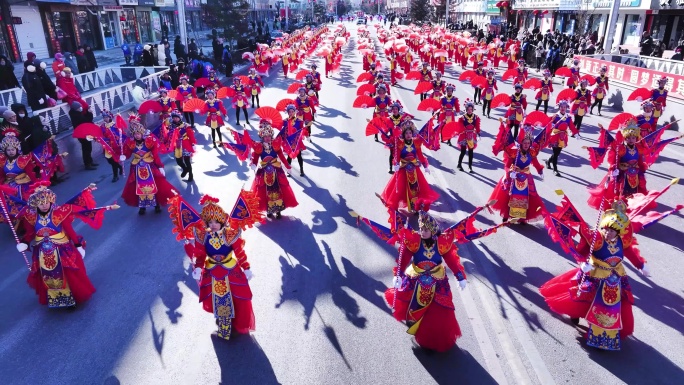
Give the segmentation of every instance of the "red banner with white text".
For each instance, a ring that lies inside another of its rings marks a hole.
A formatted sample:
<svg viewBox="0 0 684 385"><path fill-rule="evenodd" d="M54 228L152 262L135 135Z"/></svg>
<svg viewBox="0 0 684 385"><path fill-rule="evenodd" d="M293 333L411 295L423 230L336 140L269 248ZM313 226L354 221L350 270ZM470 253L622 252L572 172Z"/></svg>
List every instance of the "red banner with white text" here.
<svg viewBox="0 0 684 385"><path fill-rule="evenodd" d="M580 65L581 71L595 76L599 75L602 66L606 66L609 79L625 83L638 88L644 87L650 89L658 87L657 81L663 76L666 76L669 80L666 86L668 93L668 97L671 97L684 100L684 76L656 71L648 69L580 56L574 56L580 60Z"/></svg>

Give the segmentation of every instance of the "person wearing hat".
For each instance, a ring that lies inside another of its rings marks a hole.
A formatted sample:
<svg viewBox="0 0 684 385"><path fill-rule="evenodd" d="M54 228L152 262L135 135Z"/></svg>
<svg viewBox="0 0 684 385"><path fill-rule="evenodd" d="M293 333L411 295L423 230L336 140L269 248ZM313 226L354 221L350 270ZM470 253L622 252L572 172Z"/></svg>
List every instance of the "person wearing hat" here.
<svg viewBox="0 0 684 385"><path fill-rule="evenodd" d="M481 130L480 125L481 122L479 117L474 112L474 103L467 99L464 103L465 114L461 115L459 119L459 125L462 129L457 138L457 142L460 148L460 153L457 167L459 171L463 171L462 162L467 151L468 157L468 161L469 173L473 173L472 165L474 153ZM449 145L451 144L449 140Z"/></svg>
<svg viewBox="0 0 684 385"><path fill-rule="evenodd" d="M17 118L17 114L11 109L5 109L2 113L2 122L0 125L0 139L3 139L6 135L11 135L19 138L21 135Z"/></svg>
<svg viewBox="0 0 684 385"><path fill-rule="evenodd" d="M398 233L400 245L397 265L394 269L393 287L385 290L385 300L392 308L393 317L401 322L405 322L408 328L407 333L414 336L416 342L421 348L444 353L454 346L461 333L457 319L446 267L450 269L455 276L461 289L465 289L467 284L465 270L461 264L455 243L455 236L453 228L442 232L437 221L425 211L419 210L419 231L403 228Z"/></svg>
<svg viewBox="0 0 684 385"><path fill-rule="evenodd" d="M654 105L652 101L646 99L641 105L641 113L636 116L636 123L640 130L640 134L642 138L643 138L657 130L657 121L653 113L654 109ZM648 144L644 141L640 141L639 143L642 147L646 147ZM660 140L659 138L663 131L662 131L658 138L654 138L654 140L649 143L655 143Z"/></svg>
<svg viewBox="0 0 684 385"><path fill-rule="evenodd" d="M79 73L83 74L91 71L87 58L85 56L85 50L83 46L79 46L75 53L76 59L77 64Z"/></svg>
<svg viewBox="0 0 684 385"><path fill-rule="evenodd" d="M571 75L568 79L566 83L566 85L570 88L574 90L579 84L580 86L580 75L581 77L580 68L580 60L576 58L575 58L571 67L570 66Z"/></svg>
<svg viewBox="0 0 684 385"><path fill-rule="evenodd" d="M251 101L252 107L256 106L258 108L260 107L260 103L259 96L261 92L261 88L265 86L261 76L257 74L256 70L253 66L249 71L248 77L249 81L249 85L251 92ZM256 99L256 104L254 103Z"/></svg>
<svg viewBox="0 0 684 385"><path fill-rule="evenodd" d="M440 100L441 106L441 110L438 117L438 121L440 125L440 135L442 143L446 143L451 146L450 138L446 142L444 139L442 130L445 124L456 121L456 113L460 113L460 106L458 98L453 94L455 87L453 84L447 84L445 88L446 93Z"/></svg>
<svg viewBox="0 0 684 385"><path fill-rule="evenodd" d="M181 113L177 110L171 111L171 122L168 128L168 137L167 141L170 149L172 149L176 162L181 169L181 178L188 176L188 183L194 181L191 159L195 151L196 142L197 143L194 132L193 127L182 120Z"/></svg>
<svg viewBox="0 0 684 385"><path fill-rule="evenodd" d="M592 95L594 98L594 102L591 106L590 113L593 114L594 107L598 105L598 115L601 116L601 110L603 101L606 96L609 89L609 79L607 75L606 76L607 68L605 65L600 68L600 75L595 78L595 82L596 81L594 90L592 91Z"/></svg>
<svg viewBox="0 0 684 385"><path fill-rule="evenodd" d="M439 194L432 190L419 166L422 166L425 173L430 173L428 162L422 151L423 139L417 133L415 126L411 120L407 120L401 124L401 136L395 143L393 165L394 173L388 182L381 196L387 207L393 210L405 209L411 213L415 213L421 207L428 207L439 198Z"/></svg>
<svg viewBox="0 0 684 385"><path fill-rule="evenodd" d="M544 69L543 74L543 78L541 81L541 86L535 97L537 101L536 111L538 111L542 103L544 104L544 114L548 114L548 104L552 94L553 90L553 82L551 78L551 73L548 69Z"/></svg>
<svg viewBox="0 0 684 385"><path fill-rule="evenodd" d="M514 85L519 84L524 86L528 78L528 71L526 65L526 63L524 59L520 59L519 61L518 59L518 65L516 69L516 77L514 80Z"/></svg>
<svg viewBox="0 0 684 385"><path fill-rule="evenodd" d="M581 126L583 118L588 111L589 106L591 106L591 91L587 89L588 81L585 79L581 79L579 83L580 88L576 90L576 94L575 99L572 105L572 111L575 117L574 120L574 124L577 130L578 135L581 130Z"/></svg>
<svg viewBox="0 0 684 385"><path fill-rule="evenodd" d="M317 71L317 65L312 63L310 73L312 75L314 83L316 84L316 90L317 88L316 95L318 99L318 93L322 86L322 80L320 72Z"/></svg>
<svg viewBox="0 0 684 385"><path fill-rule="evenodd" d="M253 146L250 167L255 173L255 178L252 185L251 190L259 199L259 210L266 212L268 217L280 219L282 210L295 207L299 204L285 174L290 175L291 171L290 161L287 160L282 150L282 141L274 141L274 132L270 122L262 119L258 133L261 140Z"/></svg>
<svg viewBox="0 0 684 385"><path fill-rule="evenodd" d="M95 209L95 200L91 192L95 186L91 185L82 191L75 201L88 202L84 208L70 204L56 205L56 194L48 188L49 182L43 181L32 185L33 191L28 200L29 208L21 218L26 234L22 237L23 243L17 243L17 250L21 252L28 250L28 244L33 242L32 253L32 261L27 281L30 287L35 290L40 304L53 308L61 308L74 307L88 300L96 291L87 274L83 260L86 254L86 243L82 236L75 232L72 222L79 217L79 211L92 210L92 211L116 209L116 205ZM101 224L101 220L83 220L92 227Z"/></svg>
<svg viewBox="0 0 684 385"><path fill-rule="evenodd" d="M245 251L245 245L239 220L234 219L218 205L218 199L205 195L199 200L203 210L197 215L201 218L203 227L193 232L194 239L185 246L193 267L192 278L198 281L200 301L204 310L213 314L218 328L216 336L224 340L229 340L233 331L242 334L247 334L255 329L255 317L252 305L252 293L249 283L253 276ZM257 210L249 201L247 211Z"/></svg>
<svg viewBox="0 0 684 385"><path fill-rule="evenodd" d="M428 62L423 62L422 65L421 69L419 70L421 77L421 81L424 82L428 82L432 83L433 79L433 75ZM420 99L422 101L428 97L428 93L425 93L421 94Z"/></svg>
<svg viewBox="0 0 684 385"><path fill-rule="evenodd" d="M42 62L38 60L34 60L34 65L36 68L36 72L40 78L43 88L46 94L52 99L57 100L57 88L54 82L49 76L46 71L47 66L45 62Z"/></svg>
<svg viewBox="0 0 684 385"><path fill-rule="evenodd" d="M474 90L474 94L473 101L475 105L478 105L482 103L482 88L481 86L476 84L477 85L473 85ZM480 61L479 63L478 61L477 67L475 71L476 76L480 76L484 78L487 76L486 71L484 67L484 62Z"/></svg>
<svg viewBox="0 0 684 385"><path fill-rule="evenodd" d="M143 45L142 60L142 66L149 67L155 66L154 65L154 59L152 53L152 46L148 44Z"/></svg>
<svg viewBox="0 0 684 385"><path fill-rule="evenodd" d="M82 98L80 93L77 88L75 83L72 71L69 67L66 67L59 78L57 78L57 86L63 91L65 95L62 99L62 101L70 105L74 102L78 102L86 111L89 107L86 101Z"/></svg>
<svg viewBox="0 0 684 385"><path fill-rule="evenodd" d="M586 345L602 350L617 351L621 349L623 340L634 333L634 319L632 308L634 297L624 265L625 258L646 277L650 277L649 263L640 254L624 201L618 200L612 203L602 216L596 231L591 231L589 225L584 223L579 228L580 240L576 248L576 255L588 256L585 261L578 261L580 266L553 278L541 286L539 290L550 309L556 313L569 316L573 325L578 326L581 317L587 320ZM575 228L577 224L563 223L569 228Z"/></svg>
<svg viewBox="0 0 684 385"><path fill-rule="evenodd" d="M609 202L616 199L628 199L638 193L647 195L645 172L648 168L644 156L644 148L637 143L642 139L641 131L635 120L629 120L621 129L623 140L616 142L609 147L606 157L609 165L607 174L595 188L589 189L590 196L588 203L590 207L598 209L604 199Z"/></svg>
<svg viewBox="0 0 684 385"><path fill-rule="evenodd" d="M28 64L33 64L33 63L36 58L36 54L32 52L28 52L26 56L27 56L26 60L24 62L25 67Z"/></svg>
<svg viewBox="0 0 684 385"><path fill-rule="evenodd" d="M15 215L20 212L29 196L30 184L38 179L35 173L36 167L31 153L23 155L21 148L22 146L18 136L13 132L7 132L0 141L0 181L2 185L8 187L14 192L12 196L18 199L6 199L8 196L3 199L7 207L11 222L15 220ZM7 221L3 214L2 221ZM8 192L2 192L3 195L8 194Z"/></svg>
<svg viewBox="0 0 684 385"><path fill-rule="evenodd" d="M221 100L214 97L216 92L212 89L206 89L205 94L206 98L205 102L207 106L207 117L205 123L211 130L213 147L217 148L217 137L218 139L218 146L223 148L222 135L220 131L221 127L225 124L222 117L226 116L227 112Z"/></svg>
<svg viewBox="0 0 684 385"><path fill-rule="evenodd" d="M667 77L663 76L658 80L658 87L651 90L651 100L654 106L654 110L653 114L656 120L656 125L663 112L666 105L667 98L668 94L666 87L669 81Z"/></svg>
<svg viewBox="0 0 684 385"><path fill-rule="evenodd" d="M189 84L189 79L187 75L181 74L179 79L180 85L176 89L182 98L180 102L180 109L183 110L185 121L194 126L194 113L184 111L184 106L185 102L194 98L197 98L195 87Z"/></svg>
<svg viewBox="0 0 684 385"><path fill-rule="evenodd" d="M103 122L99 125L102 132L102 137L97 140L102 144L106 161L109 163L112 169L113 176L112 183L118 182L120 176L123 175L123 169L122 165L119 161L123 145L123 136L120 130L116 126L114 119L114 116L109 110L103 109L101 114Z"/></svg>
<svg viewBox="0 0 684 385"><path fill-rule="evenodd" d="M240 127L240 110L242 110L246 124L250 124L248 117L247 109L249 106L249 102L246 95L248 89L245 85L241 84L241 80L238 76L233 79L233 86L230 87L236 92L232 100L232 105L235 110L236 124Z"/></svg>
<svg viewBox="0 0 684 385"><path fill-rule="evenodd" d="M491 108L491 102L494 97L494 91L498 89L496 79L494 78L495 72L493 69L488 69L486 80L483 92L482 105L482 115L490 118Z"/></svg>
<svg viewBox="0 0 684 385"><path fill-rule="evenodd" d="M527 106L526 96L522 93L523 87L520 83L514 85L515 92L509 96L511 102L505 116L508 121L508 127L512 132L514 139L517 139L520 126L522 124Z"/></svg>
<svg viewBox="0 0 684 385"><path fill-rule="evenodd" d="M555 176L560 176L557 165L559 157L562 151L567 145L569 140L568 131L574 136L578 132L569 113L569 103L565 100L561 100L558 106L559 110L558 113L553 116L551 123L551 128L548 146L552 148L553 154L550 158L545 161L546 167L548 169L553 170Z"/></svg>
<svg viewBox="0 0 684 385"><path fill-rule="evenodd" d="M373 119L378 118L387 119L389 115L389 107L392 102L391 98L388 94L386 85L383 84L376 87L376 94L374 98L375 106L373 114ZM379 143L378 132L375 135L375 141Z"/></svg>
<svg viewBox="0 0 684 385"><path fill-rule="evenodd" d="M160 144L154 135L150 135L148 131L142 123L137 115L130 115L129 120L129 135L123 146L123 153L118 160L122 163L131 158L129 174L121 195L126 205L139 208L138 215L145 215L147 208L154 207L156 213L161 213L161 206L168 204L169 200L178 193L165 177L164 165L159 156Z"/></svg>
<svg viewBox="0 0 684 385"><path fill-rule="evenodd" d="M503 222L507 222L511 218L518 219L525 223L542 219L548 214L543 202L536 189L535 182L530 169L535 168L538 174L543 178L544 167L539 162L537 157L541 150L538 143L533 142L532 130L523 130L523 134L515 137L517 144L504 148L504 174L495 187L488 201L497 201L489 207L503 217Z"/></svg>
<svg viewBox="0 0 684 385"><path fill-rule="evenodd" d="M42 109L47 108L48 97L43 87L43 84L39 75L36 71L36 66L28 62L24 62L25 70L22 80L22 84L27 95L27 100L29 105L34 112Z"/></svg>
<svg viewBox="0 0 684 385"><path fill-rule="evenodd" d="M0 55L0 91L10 89L17 87L21 87L14 73L14 67L11 61L4 55Z"/></svg>
<svg viewBox="0 0 684 385"><path fill-rule="evenodd" d="M72 127L75 129L83 123L93 123L93 116L92 112L85 110L81 104L75 101L71 103L70 107L69 115L72 123ZM98 163L94 163L92 156L92 138L78 138L79 143L81 144L82 156L84 164L86 170L97 170Z"/></svg>

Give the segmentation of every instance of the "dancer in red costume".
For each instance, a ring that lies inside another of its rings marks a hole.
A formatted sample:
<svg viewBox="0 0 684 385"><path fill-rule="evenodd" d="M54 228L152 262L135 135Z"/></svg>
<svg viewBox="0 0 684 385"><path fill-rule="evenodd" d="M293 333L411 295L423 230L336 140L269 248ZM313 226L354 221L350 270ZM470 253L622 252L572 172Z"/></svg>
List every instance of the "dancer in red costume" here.
<svg viewBox="0 0 684 385"><path fill-rule="evenodd" d="M537 193L534 180L530 170L531 165L535 168L539 175L543 177L543 167L536 158L540 150L540 145L533 140L531 131L525 131L518 146L510 146L504 149L504 175L495 187L489 199L497 201L491 208L499 213L503 218L504 222L513 217L528 222L541 219L548 213L541 198Z"/></svg>
<svg viewBox="0 0 684 385"><path fill-rule="evenodd" d="M496 84L496 80L494 77L495 71L490 68L487 72L486 84L483 91L482 108L482 115L490 118L491 108L491 102L494 97L494 90L499 90Z"/></svg>
<svg viewBox="0 0 684 385"><path fill-rule="evenodd" d="M473 100L475 105L481 104L482 96L482 87L479 85L473 85L474 91L474 95ZM477 63L477 69L475 69L475 74L478 76L487 77L486 72L484 68L484 62L481 61Z"/></svg>
<svg viewBox="0 0 684 385"><path fill-rule="evenodd" d="M99 126L102 132L102 137L97 139L103 146L104 154L107 161L110 165L112 169L113 175L112 183L118 181L120 175L123 175L123 168L119 161L123 145L123 136L121 131L116 127L113 114L110 111L103 109L101 114L102 114L103 123Z"/></svg>
<svg viewBox="0 0 684 385"><path fill-rule="evenodd" d="M30 184L37 180L37 178L34 172L35 166L31 155L21 155L21 143L15 132L5 131L6 135L0 142L0 180L4 186L8 187L7 192L0 191L0 199L3 199L6 203L10 221L14 221L28 199L30 190ZM2 221L8 220L3 214Z"/></svg>
<svg viewBox="0 0 684 385"><path fill-rule="evenodd" d="M375 104L375 108L373 114L373 118L379 117L384 119L388 118L389 114L388 109L392 102L390 97L387 93L387 89L385 85L381 85L376 88L376 95L374 99ZM378 132L375 135L375 141L379 143Z"/></svg>
<svg viewBox="0 0 684 385"><path fill-rule="evenodd" d="M585 78L579 81L580 88L576 92L575 99L572 106L572 111L574 114L574 124L579 134L583 118L588 111L590 105L591 107L591 91L587 89L588 82Z"/></svg>
<svg viewBox="0 0 684 385"><path fill-rule="evenodd" d="M181 84L175 89L180 95L182 99L180 101L180 110L183 111L185 102L197 97L195 87L188 83L189 79L187 75L184 74L180 76L179 80ZM185 121L194 126L194 116L193 112L183 112Z"/></svg>
<svg viewBox="0 0 684 385"><path fill-rule="evenodd" d="M553 170L555 176L560 176L557 165L559 157L562 151L567 146L569 139L568 132L569 130L573 137L578 132L568 112L569 105L567 101L561 100L559 103L559 112L553 116L551 123L551 130L549 142L549 146L552 148L553 154L550 158L545 161L546 167L548 169Z"/></svg>
<svg viewBox="0 0 684 385"><path fill-rule="evenodd" d="M552 94L553 90L553 82L551 78L551 73L547 68L543 72L543 77L544 77L541 81L541 86L535 97L537 101L536 111L538 111L542 103L544 104L544 114L548 114L548 104Z"/></svg>
<svg viewBox="0 0 684 385"><path fill-rule="evenodd" d="M517 138L519 129L526 114L527 102L526 95L522 93L523 87L521 84L516 84L514 93L510 95L510 103L509 108L506 112L505 116L508 121L508 128L512 130L513 134L513 138Z"/></svg>
<svg viewBox="0 0 684 385"><path fill-rule="evenodd" d="M218 146L222 146L222 136L220 130L225 123L222 117L227 115L227 111L223 103L220 99L215 98L215 92L211 89L207 89L205 93L207 109L207 116L205 123L211 130L212 142L215 149L217 146L217 136L218 138Z"/></svg>
<svg viewBox="0 0 684 385"><path fill-rule="evenodd" d="M131 164L128 178L122 193L122 197L127 205L134 207L139 207L139 215L145 215L147 207L155 207L155 212L160 214L162 205L166 205L168 201L174 194L175 190L165 177L164 166L159 156L160 145L156 138L148 133L137 116L131 115L129 122L130 135L124 144L124 150L119 160L123 163L131 157Z"/></svg>
<svg viewBox="0 0 684 385"><path fill-rule="evenodd" d="M595 78L596 84L595 88L592 92L592 96L594 97L594 103L591 105L590 112L592 115L594 107L598 105L598 115L601 116L601 110L604 98L607 96L607 92L609 89L609 78L606 76L607 68L605 65L600 68L600 75Z"/></svg>
<svg viewBox="0 0 684 385"><path fill-rule="evenodd" d="M232 100L232 105L235 110L236 122L237 125L240 126L240 110L244 111L243 112L246 123L249 124L247 109L249 107L249 103L247 97L248 87L242 85L239 77L235 77L233 86L231 88L236 92Z"/></svg>
<svg viewBox="0 0 684 385"><path fill-rule="evenodd" d="M172 220L177 227L173 230L186 241L185 249L194 267L192 277L199 282L199 300L204 310L214 315L218 329L217 336L229 341L233 330L241 334L247 334L255 329L255 317L252 306L252 293L248 282L253 276L245 251L245 242L241 236L242 232L239 216L233 214L238 210L251 216L257 211L256 199L242 191L231 214L226 213L218 204L218 199L205 195L200 202L203 207L199 214L188 204L176 196L169 210ZM250 227L253 219L243 219ZM190 219L195 221L189 224Z"/></svg>
<svg viewBox="0 0 684 385"><path fill-rule="evenodd" d="M446 91L446 95L440 99L442 108L438 118L440 126L441 143L446 143L451 146L451 139L444 141L442 130L445 124L456 120L456 113L460 113L460 107L458 98L453 95L455 88L454 84L449 84L445 86Z"/></svg>
<svg viewBox="0 0 684 385"><path fill-rule="evenodd" d="M628 122L621 130L624 140L620 143L614 143L608 149L606 156L609 163L608 172L598 186L589 189L590 195L588 202L590 207L598 209L603 199L610 201L618 199L627 199L637 193L647 194L645 172L648 167L644 161L644 149L636 143L641 139L640 129L633 120Z"/></svg>
<svg viewBox="0 0 684 385"><path fill-rule="evenodd" d="M579 230L581 238L578 246L572 245L573 254L580 266L556 277L541 286L540 292L553 312L570 316L573 324L578 325L581 318L585 318L589 325L586 336L586 345L605 350L621 350L622 340L634 333L634 320L632 309L634 299L626 270L623 263L626 257L645 276L650 276L646 260L640 255L624 202L616 201L604 214L599 224L599 228L592 232L582 220ZM564 223L564 227L572 227Z"/></svg>
<svg viewBox="0 0 684 385"><path fill-rule="evenodd" d="M468 161L469 173L473 173L472 165L474 153L474 150L477 146L477 140L480 135L480 118L474 114L475 105L471 100L465 100L464 105L466 113L461 116L458 121L459 127L459 135L457 139L457 142L460 148L460 153L457 167L459 171L464 171L462 164L463 159L467 150L468 156Z"/></svg>
<svg viewBox="0 0 684 385"><path fill-rule="evenodd" d="M283 153L281 139L274 140L274 132L269 122L261 119L259 133L262 142L253 144L251 162L250 166L255 173L255 178L251 190L259 198L259 210L266 212L269 218L281 219L281 212L287 208L297 207L298 203L288 181L284 168L289 176L292 169Z"/></svg>
<svg viewBox="0 0 684 385"><path fill-rule="evenodd" d="M173 152L176 162L181 169L181 178L188 176L189 183L194 181L191 159L195 151L195 147L197 143L195 136L193 127L182 121L182 116L178 110L171 111L171 122L168 133L169 137L168 141L169 145L168 151ZM214 90L206 90L211 94Z"/></svg>
<svg viewBox="0 0 684 385"><path fill-rule="evenodd" d="M528 78L528 71L526 67L526 64L524 59L520 59L519 61L518 59L518 67L516 68L517 74L515 79L514 80L514 86L519 84L519 85L523 86L527 80Z"/></svg>
<svg viewBox="0 0 684 385"><path fill-rule="evenodd" d="M403 229L399 230L400 247L394 281L394 288L388 289L385 293L386 302L393 307L393 314L396 319L405 323L408 327L407 333L415 336L416 341L422 348L443 352L452 348L461 335L461 331L455 315L455 311L445 263L455 275L462 290L466 287L466 275L457 253L454 232L450 230L442 233L436 220L422 210L419 219L419 232Z"/></svg>
<svg viewBox="0 0 684 385"><path fill-rule="evenodd" d="M86 254L85 240L73 230L72 223L75 218L79 218L92 227L98 229L102 222L102 218L97 211L119 208L115 205L95 209L95 202L91 192L95 185L91 185L64 205L56 205L56 194L47 188L47 182L40 182L32 186L33 192L28 201L28 207L21 214L21 223L26 232L23 238L24 243L17 244L17 250L23 252L27 250L29 243L34 242L32 262L27 282L35 291L38 296L40 304L53 308L73 307L88 300L96 290L88 278L83 259Z"/></svg>
<svg viewBox="0 0 684 385"><path fill-rule="evenodd" d="M411 120L402 123L401 137L396 137L393 150L394 156L394 168L395 174L391 177L382 194L382 198L388 207L394 210L405 208L411 213L416 213L419 206L427 208L439 198L439 194L432 190L419 167L422 165L426 173L430 173L427 158L422 154L423 139L416 136L417 132Z"/></svg>
<svg viewBox="0 0 684 385"><path fill-rule="evenodd" d="M251 92L251 104L253 109L256 105L256 109L260 107L260 103L259 96L261 92L261 88L264 87L264 83L260 76L256 72L256 68L250 68L248 76L249 80L249 85ZM254 103L256 99L256 104Z"/></svg>
<svg viewBox="0 0 684 385"><path fill-rule="evenodd" d="M657 125L657 120L661 117L665 107L666 107L668 92L665 88L668 82L668 78L663 76L658 81L658 88L652 89L651 92L651 100L654 105L654 111L653 115L656 120Z"/></svg>
<svg viewBox="0 0 684 385"><path fill-rule="evenodd" d="M570 67L571 75L568 79L566 83L566 85L570 88L574 90L579 84L580 80L580 60L578 59L574 59L573 61L573 65Z"/></svg>

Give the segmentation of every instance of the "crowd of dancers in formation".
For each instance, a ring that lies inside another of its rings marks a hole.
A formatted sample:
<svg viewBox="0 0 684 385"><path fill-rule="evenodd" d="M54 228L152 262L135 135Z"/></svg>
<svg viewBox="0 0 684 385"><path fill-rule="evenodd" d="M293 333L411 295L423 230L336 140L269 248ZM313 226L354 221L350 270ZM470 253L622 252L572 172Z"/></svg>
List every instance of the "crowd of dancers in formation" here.
<svg viewBox="0 0 684 385"><path fill-rule="evenodd" d="M543 220L551 238L577 260L579 267L548 281L539 289L552 310L569 316L576 325L582 317L588 322L587 345L617 351L623 339L633 333L632 295L623 262L625 257L646 276L649 266L639 252L634 235L684 206L680 205L667 212L652 212L655 200L667 190L648 192L644 172L654 164L663 148L677 138L660 140L669 124L658 124L667 100L666 77L653 90L639 89L634 93L642 99L640 114L617 114L607 130L600 126L599 146L588 148L588 158L595 169L607 160L607 176L589 191L588 205L598 210L596 225L587 224L566 195L554 213L548 212L536 189L532 168L542 177L545 167L559 177L558 160L571 137L580 137L583 117L597 108L599 115L610 84L604 67L598 77L581 76L579 61L554 73L569 80L556 97L557 113L547 115L554 91L551 72L544 70L542 79L530 78L517 41L485 43L438 27L394 26L390 31L379 26L360 27L354 39L343 25L314 29L304 28L244 56L254 62L247 76L234 76L232 86L224 86L213 71L193 84L183 75L176 89L159 88L159 99L147 101L127 119L103 110L100 126L88 122L75 128L74 136L101 144L115 183L128 171L122 194L123 202L144 215L149 207L159 214L166 205L174 226L173 232L191 260L203 309L214 314L220 338L229 339L232 332L247 333L256 328L249 282L252 276L241 232L267 219L280 219L284 210L299 205L288 180L296 157L301 177L305 176L302 152L311 135L323 82L315 64L296 72L308 58L323 58L326 79L339 71L343 48L353 39L364 63L354 107L374 109L366 124L366 134L386 144L390 179L379 197L389 213L389 227L356 214L360 223L368 224L383 241L399 246L392 287L384 293L395 318L403 322L421 347L438 351L449 351L461 334L455 311L446 266L453 272L461 289L466 288L466 273L458 257L458 245L489 235L504 226ZM95 228L101 227L105 211L118 208L117 204L96 208L91 185L60 206L48 182L61 166L61 155L22 155L19 142L11 127L2 134L0 164L2 220L8 224L30 271L28 281L42 303L52 308L70 307L87 300L95 291L83 264L87 244L71 227L76 218ZM482 118L490 119L491 109L505 108L492 153L503 155L503 172L487 203L446 229L430 213L430 206L440 198L424 175L430 173L429 162L422 150L438 151L443 144L460 150L457 168L473 173L473 157L482 129ZM226 147L256 172L250 190L241 190L231 210L223 210L217 199L204 194L196 211L166 179L162 155L174 156L183 180L194 182L192 159L197 147L195 115L207 115L203 124L211 130L212 147ZM419 130L399 101L391 97L391 87L410 80L419 81L414 92L421 97L417 110L433 114ZM286 90L295 97L281 99L276 106L261 106L259 96L265 86L262 77L279 71L278 62L286 79L294 72L295 81ZM454 94L456 86L443 79L447 67L460 65L459 84L473 87L473 98L461 102ZM482 230L475 226L476 216L484 209L501 214L502 223ZM247 110L251 106L260 120L252 138ZM497 82L513 81L514 94L498 93ZM535 90L536 110L528 112L526 89ZM234 111L237 130L229 128L230 117L224 99ZM160 123L150 130L142 122L156 115ZM548 147L553 154L541 163L538 156ZM417 231L410 226L414 214L419 222ZM231 141L225 141L221 129L227 129Z"/></svg>

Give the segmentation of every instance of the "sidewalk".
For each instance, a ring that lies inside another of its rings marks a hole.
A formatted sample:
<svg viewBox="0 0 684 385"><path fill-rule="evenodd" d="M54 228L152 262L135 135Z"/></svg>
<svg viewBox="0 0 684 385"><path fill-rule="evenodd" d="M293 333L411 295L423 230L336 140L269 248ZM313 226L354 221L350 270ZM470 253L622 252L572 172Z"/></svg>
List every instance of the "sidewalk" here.
<svg viewBox="0 0 684 385"><path fill-rule="evenodd" d="M122 51L120 47L116 47L105 50L100 50L94 51L98 66L99 69L122 66L125 65L125 60ZM211 39L206 39L206 35L211 34L211 30L207 31L201 31L196 34L202 38L196 40L198 47L203 49L205 56L213 58L209 53L213 50ZM24 73L24 68L22 63L14 63L14 72L20 83ZM48 75L54 77L51 68L52 64L54 61L54 57L49 58L39 58L38 60L46 63ZM175 62L175 56L173 53L173 37L170 41L171 55ZM193 33L188 38L195 38L195 34ZM163 62L159 64L163 66ZM131 48L133 49L134 44Z"/></svg>

